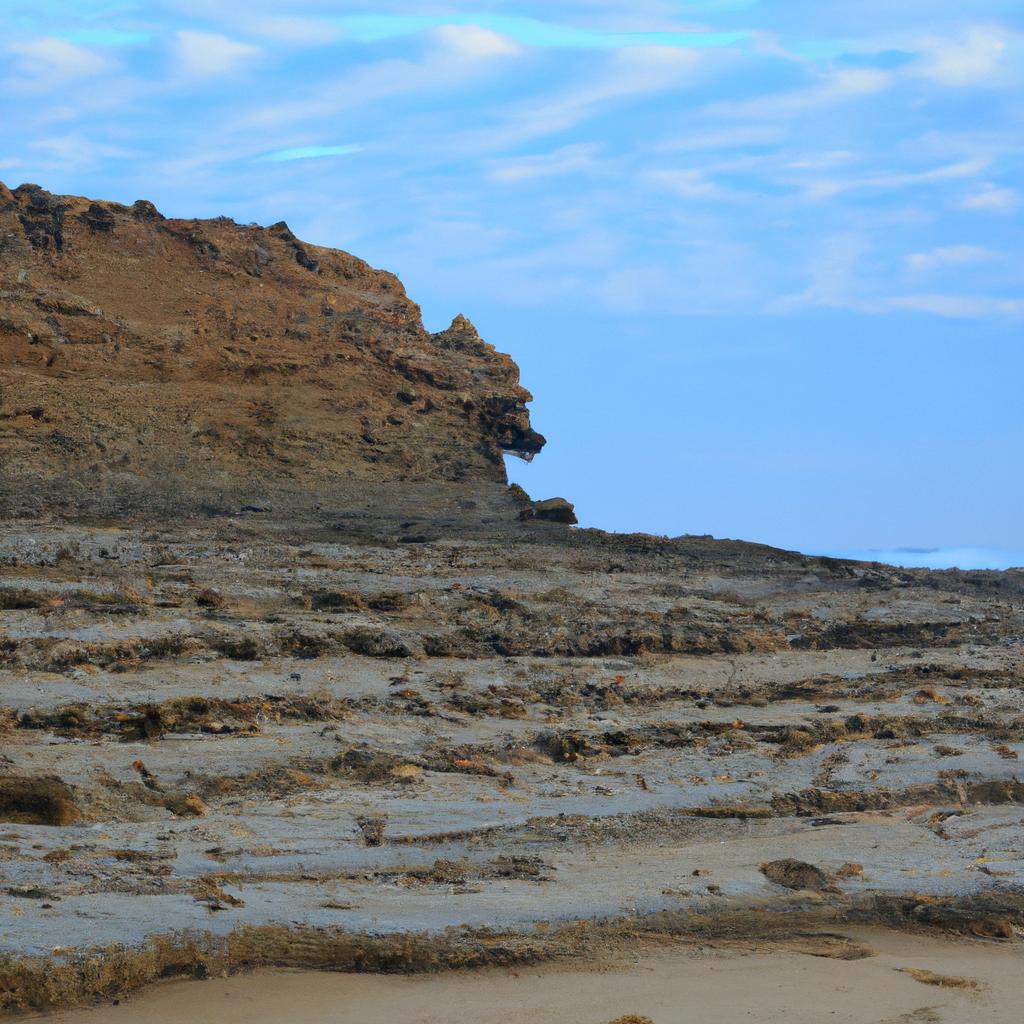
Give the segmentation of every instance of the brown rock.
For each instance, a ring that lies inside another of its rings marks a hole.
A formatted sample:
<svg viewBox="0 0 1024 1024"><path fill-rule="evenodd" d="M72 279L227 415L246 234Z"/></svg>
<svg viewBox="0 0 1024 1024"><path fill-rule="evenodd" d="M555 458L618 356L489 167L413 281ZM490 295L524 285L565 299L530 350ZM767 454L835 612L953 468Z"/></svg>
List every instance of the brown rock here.
<svg viewBox="0 0 1024 1024"><path fill-rule="evenodd" d="M383 845L386 826L386 819L382 817L363 816L358 818L356 823L362 835L364 844L368 847L378 847Z"/></svg>
<svg viewBox="0 0 1024 1024"><path fill-rule="evenodd" d="M192 794L174 795L166 798L165 807L178 817L203 817L209 812L205 803L198 795Z"/></svg>
<svg viewBox="0 0 1024 1024"><path fill-rule="evenodd" d="M863 876L864 872L864 868L862 864L853 862L846 862L835 872L835 879L842 880Z"/></svg>
<svg viewBox="0 0 1024 1024"><path fill-rule="evenodd" d="M520 511L519 518L523 520L539 520L574 525L578 522L574 509L574 505L562 497L557 497L535 502Z"/></svg>
<svg viewBox="0 0 1024 1024"><path fill-rule="evenodd" d="M81 815L70 789L64 782L56 778L7 777L0 777L0 821L16 823L61 826L72 824L80 819Z"/></svg>
<svg viewBox="0 0 1024 1024"><path fill-rule="evenodd" d="M796 890L804 889L819 890L824 889L828 883L828 878L820 869L808 863L790 858L786 858L761 864L760 871L771 881L784 887Z"/></svg>
<svg viewBox="0 0 1024 1024"><path fill-rule="evenodd" d="M532 429L517 365L480 338L472 324L460 314L447 330L431 335L398 278L343 252L302 244L282 222L265 229L220 218L206 221L165 219L146 201L128 206L48 193L35 185L0 187L0 513L10 515L33 511L171 514L238 510L313 510L328 502L356 519L360 509L407 519L426 504L457 511L471 494L480 509L514 519L518 508L507 492L503 453L533 457L545 440Z"/></svg>

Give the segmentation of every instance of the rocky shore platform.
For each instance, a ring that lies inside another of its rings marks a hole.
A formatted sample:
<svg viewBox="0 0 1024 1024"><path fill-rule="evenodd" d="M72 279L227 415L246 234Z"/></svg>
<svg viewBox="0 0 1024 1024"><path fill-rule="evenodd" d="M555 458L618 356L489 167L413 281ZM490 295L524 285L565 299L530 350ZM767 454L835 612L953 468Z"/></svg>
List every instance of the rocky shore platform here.
<svg viewBox="0 0 1024 1024"><path fill-rule="evenodd" d="M572 528L568 502L533 502L505 481L502 453L539 451L514 364L481 341L466 320L430 336L395 280L345 255L300 244L286 229L163 220L154 209L55 197L29 186L0 192L0 740L0 1011L45 1010L112 1000L158 979L230 975L259 967L391 972L535 963L637 944L796 943L799 951L843 958L862 955L836 929L871 924L1012 945L1024 924L1024 572L930 572L827 559L707 537L660 538Z"/></svg>

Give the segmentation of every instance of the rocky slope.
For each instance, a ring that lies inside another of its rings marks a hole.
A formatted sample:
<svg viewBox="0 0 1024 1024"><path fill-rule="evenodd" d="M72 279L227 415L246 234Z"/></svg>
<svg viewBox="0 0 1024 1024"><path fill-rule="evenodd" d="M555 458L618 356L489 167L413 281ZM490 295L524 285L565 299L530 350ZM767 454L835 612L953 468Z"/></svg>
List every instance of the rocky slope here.
<svg viewBox="0 0 1024 1024"><path fill-rule="evenodd" d="M481 340L471 323L460 315L446 331L430 335L398 279L348 254L301 243L283 222L265 228L223 220L167 220L149 202L122 205L48 193L31 184L10 190L0 183L0 513L46 508L80 513L234 511L247 505L305 510L321 505L372 510L425 503L455 509L469 501L511 517L515 511L504 492L503 452L533 456L545 440L531 428L516 364Z"/></svg>

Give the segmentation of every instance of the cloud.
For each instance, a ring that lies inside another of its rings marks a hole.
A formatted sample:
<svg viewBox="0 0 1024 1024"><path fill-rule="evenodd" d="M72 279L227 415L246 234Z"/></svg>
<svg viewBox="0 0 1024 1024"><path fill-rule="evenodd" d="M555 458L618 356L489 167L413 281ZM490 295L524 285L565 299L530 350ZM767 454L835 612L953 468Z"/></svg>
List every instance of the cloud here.
<svg viewBox="0 0 1024 1024"><path fill-rule="evenodd" d="M587 171L595 167L595 157L598 147L590 144L575 144L566 146L547 154L528 156L495 163L492 168L491 175L497 181L511 183Z"/></svg>
<svg viewBox="0 0 1024 1024"><path fill-rule="evenodd" d="M303 46L327 45L335 42L340 32L336 25L325 19L285 15L264 15L245 20L243 24L245 31L281 42Z"/></svg>
<svg viewBox="0 0 1024 1024"><path fill-rule="evenodd" d="M764 95L745 100L719 102L705 108L704 113L721 117L745 117L755 120L786 116L876 94L889 88L895 80L893 73L879 69L865 68L851 68L831 72L820 82L806 88Z"/></svg>
<svg viewBox="0 0 1024 1024"><path fill-rule="evenodd" d="M696 52L657 46L644 46L617 51L589 82L507 110L504 125L477 135L477 141L490 149L503 148L569 129L598 114L613 103L678 88L691 78L701 59Z"/></svg>
<svg viewBox="0 0 1024 1024"><path fill-rule="evenodd" d="M90 46L98 46L120 48L147 44L155 38L154 33L147 31L129 31L114 29L88 29L62 33L60 38L72 43Z"/></svg>
<svg viewBox="0 0 1024 1024"><path fill-rule="evenodd" d="M99 75L111 69L113 65L107 58L89 49L56 37L49 37L12 45L9 51L15 55L15 70L21 77L12 84L27 89L48 89L76 79Z"/></svg>
<svg viewBox="0 0 1024 1024"><path fill-rule="evenodd" d="M976 26L969 29L963 39L954 42L944 41L928 45L925 50L926 56L916 68L917 73L941 84L949 86L969 86L989 81L1001 71L1002 61L1007 49L1007 33L996 27Z"/></svg>
<svg viewBox="0 0 1024 1024"><path fill-rule="evenodd" d="M907 264L909 269L916 272L925 272L953 266L969 265L990 260L996 257L997 253L983 247L971 245L956 245L937 248L928 252L913 253L907 256Z"/></svg>
<svg viewBox="0 0 1024 1024"><path fill-rule="evenodd" d="M674 170L661 170L649 172L646 178L677 196L686 199L720 199L729 197L730 193L708 178L702 169L676 169Z"/></svg>
<svg viewBox="0 0 1024 1024"><path fill-rule="evenodd" d="M444 25L435 30L435 36L450 50L473 59L484 59L518 55L522 49L509 37L476 25Z"/></svg>
<svg viewBox="0 0 1024 1024"><path fill-rule="evenodd" d="M804 155L796 159L788 161L785 165L786 169L801 170L819 170L849 162L853 154L847 150L834 150L819 153Z"/></svg>
<svg viewBox="0 0 1024 1024"><path fill-rule="evenodd" d="M845 180L829 179L814 181L804 185L807 197L814 200L831 199L842 193L859 190L892 190L931 183L973 177L987 168L989 161L985 159L973 159L945 165L924 172L906 172L871 175L862 178Z"/></svg>
<svg viewBox="0 0 1024 1024"><path fill-rule="evenodd" d="M335 20L346 37L357 42L372 43L440 27L473 27L491 31L528 47L589 50L596 49L614 50L636 46L663 46L696 49L731 47L746 41L749 34L745 31L714 32L694 27L656 31L617 31L525 17L480 12L461 14L429 15L378 14L345 16Z"/></svg>
<svg viewBox="0 0 1024 1024"><path fill-rule="evenodd" d="M988 182L979 190L963 198L960 204L964 209L1004 213L1010 212L1016 209L1020 203L1020 195L1012 189L996 186Z"/></svg>
<svg viewBox="0 0 1024 1024"><path fill-rule="evenodd" d="M804 291L782 297L769 303L766 311L770 313L789 313L808 308L822 307L857 310L863 312L877 312L877 306L858 297L858 272L871 246L868 238L862 234L849 233L826 238L819 251L814 253L810 263L811 284Z"/></svg>
<svg viewBox="0 0 1024 1024"><path fill-rule="evenodd" d="M359 152L361 147L349 144L340 145L314 145L281 149L266 154L259 159L269 162L287 162L301 160L333 157L353 154Z"/></svg>
<svg viewBox="0 0 1024 1024"><path fill-rule="evenodd" d="M950 318L1023 317L1024 313L1024 299L940 294L918 294L890 299L887 304L891 308L921 312Z"/></svg>
<svg viewBox="0 0 1024 1024"><path fill-rule="evenodd" d="M665 140L658 145L658 149L663 152L705 150L719 150L769 145L778 142L783 138L783 134L778 127L766 125L750 125L704 131L697 131Z"/></svg>
<svg viewBox="0 0 1024 1024"><path fill-rule="evenodd" d="M74 132L70 134L37 139L31 145L32 150L43 154L43 168L49 172L58 171L62 173L76 172L97 166L109 167L112 161L137 159L140 155L139 151L95 140L80 132Z"/></svg>
<svg viewBox="0 0 1024 1024"><path fill-rule="evenodd" d="M181 74L190 77L206 77L229 73L261 53L257 47L231 39L223 35L189 30L183 30L176 33L176 54Z"/></svg>
<svg viewBox="0 0 1024 1024"><path fill-rule="evenodd" d="M439 91L463 84L489 69L492 58L509 57L521 51L514 44L493 33L448 26L431 34L433 45L417 60L392 58L354 66L343 76L321 79L305 97L255 109L244 118L244 125L263 128L281 124L291 124L334 117L341 112L379 101L414 94Z"/></svg>

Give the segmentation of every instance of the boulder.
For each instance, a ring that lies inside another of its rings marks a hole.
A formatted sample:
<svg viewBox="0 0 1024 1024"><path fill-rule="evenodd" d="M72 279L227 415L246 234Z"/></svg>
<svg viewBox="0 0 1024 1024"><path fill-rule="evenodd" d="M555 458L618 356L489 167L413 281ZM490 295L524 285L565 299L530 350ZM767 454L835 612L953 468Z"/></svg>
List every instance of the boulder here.
<svg viewBox="0 0 1024 1024"><path fill-rule="evenodd" d="M519 518L524 521L535 520L574 525L578 522L574 509L574 505L562 497L555 497L549 499L533 502L521 511Z"/></svg>

